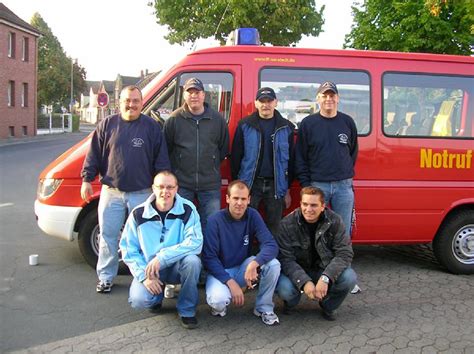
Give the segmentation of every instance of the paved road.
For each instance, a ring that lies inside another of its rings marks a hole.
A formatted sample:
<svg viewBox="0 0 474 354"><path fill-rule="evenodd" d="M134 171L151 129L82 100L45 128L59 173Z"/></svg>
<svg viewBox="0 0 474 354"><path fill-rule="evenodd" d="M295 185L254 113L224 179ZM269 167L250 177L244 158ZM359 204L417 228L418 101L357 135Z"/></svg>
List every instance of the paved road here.
<svg viewBox="0 0 474 354"><path fill-rule="evenodd" d="M44 166L61 152L81 138L85 134L71 134L20 144L0 146L0 204L13 203L0 208L0 275L0 351L41 352L97 352L101 351L140 352L185 352L200 351L212 353L231 352L277 352L282 353L319 352L356 353L360 352L403 353L435 352L474 353L474 276L453 276L440 268L426 246L398 247L357 246L354 266L364 293L350 296L341 308L337 322L327 322L321 318L316 303L303 302L295 314L280 315L281 326L267 328L251 314L254 293L248 293L246 306L241 309L231 309L225 318L210 317L201 288L201 304L198 309L199 329L189 332L180 327L174 310L175 300L167 300L161 314L153 315L146 311L132 311L127 304L127 293L131 278L126 276L119 277L111 295L97 295L94 290L95 274L83 261L75 243L69 243L44 236L36 225L33 212L37 175ZM27 265L30 253L40 253L40 265L34 268ZM277 313L281 313L281 305L278 301Z"/></svg>
<svg viewBox="0 0 474 354"><path fill-rule="evenodd" d="M455 276L442 271L432 258L427 247L383 247L357 246L354 267L359 275L363 293L350 296L340 309L338 321L328 322L321 318L316 304L307 302L300 304L297 312L290 315L280 315L281 325L274 327L267 327L251 314L251 301L241 309L231 309L225 318L211 317L206 305L200 305L198 311L200 327L192 331L181 328L175 314L175 300L166 300L162 313L152 317L145 311L141 312L143 319L80 336L19 351L23 353L76 352L174 352L239 353L301 353L305 352L324 353L474 353L474 282L471 276ZM110 298L124 297L123 293L111 293ZM255 294L248 294L246 300L253 300ZM205 300L201 290L201 304ZM278 301L277 313L282 308Z"/></svg>
<svg viewBox="0 0 474 354"><path fill-rule="evenodd" d="M0 320L0 352L37 345L126 323L143 317L131 311L126 304L128 278L119 279L118 295L115 299L97 298L95 292L96 273L85 264L76 244L49 237L43 234L36 224L33 205L35 199L38 175L43 168L61 153L84 137L87 133L74 133L31 138L0 144ZM39 253L40 266L35 267L28 266L28 254Z"/></svg>

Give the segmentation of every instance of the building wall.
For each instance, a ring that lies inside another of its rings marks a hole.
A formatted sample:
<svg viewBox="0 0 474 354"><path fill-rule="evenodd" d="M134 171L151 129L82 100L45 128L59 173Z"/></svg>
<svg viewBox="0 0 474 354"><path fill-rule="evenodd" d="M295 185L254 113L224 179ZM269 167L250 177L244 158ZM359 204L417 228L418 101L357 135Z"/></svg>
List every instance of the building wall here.
<svg viewBox="0 0 474 354"><path fill-rule="evenodd" d="M37 57L37 37L16 27L11 27L4 23L0 23L0 138L32 136L36 135L37 125ZM8 56L8 48L9 32L15 33L15 55L13 59ZM14 106L8 107L8 87L10 81L14 81ZM28 83L28 90L26 107L22 107L22 92L24 83ZM23 61L23 37L28 38L28 61Z"/></svg>

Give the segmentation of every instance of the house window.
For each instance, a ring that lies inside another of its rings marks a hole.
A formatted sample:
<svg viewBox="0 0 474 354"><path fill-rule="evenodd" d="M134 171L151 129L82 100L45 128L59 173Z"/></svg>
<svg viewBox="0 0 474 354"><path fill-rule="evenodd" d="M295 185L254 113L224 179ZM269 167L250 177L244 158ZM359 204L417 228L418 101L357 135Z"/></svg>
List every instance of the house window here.
<svg viewBox="0 0 474 354"><path fill-rule="evenodd" d="M14 137L15 135L15 127L13 126L9 126L9 135L10 137Z"/></svg>
<svg viewBox="0 0 474 354"><path fill-rule="evenodd" d="M7 93L7 101L9 107L13 107L15 104L15 82L11 80L10 80L8 84Z"/></svg>
<svg viewBox="0 0 474 354"><path fill-rule="evenodd" d="M15 57L15 33L11 32L9 32L8 35L8 57L13 58Z"/></svg>
<svg viewBox="0 0 474 354"><path fill-rule="evenodd" d="M28 62L29 60L29 38L25 37L23 37L22 48L22 59L24 62Z"/></svg>
<svg viewBox="0 0 474 354"><path fill-rule="evenodd" d="M22 107L28 107L28 83L23 83L22 88Z"/></svg>
<svg viewBox="0 0 474 354"><path fill-rule="evenodd" d="M24 136L27 136L28 134L28 127L26 126L22 126L22 132Z"/></svg>

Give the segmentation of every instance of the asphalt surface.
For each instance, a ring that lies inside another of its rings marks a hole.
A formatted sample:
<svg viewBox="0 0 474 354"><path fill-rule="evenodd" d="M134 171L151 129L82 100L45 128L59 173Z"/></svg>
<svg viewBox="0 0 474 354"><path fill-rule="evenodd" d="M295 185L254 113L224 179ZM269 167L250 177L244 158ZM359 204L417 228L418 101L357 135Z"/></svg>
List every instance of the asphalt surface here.
<svg viewBox="0 0 474 354"><path fill-rule="evenodd" d="M246 294L246 305L242 308L230 308L225 318L212 317L205 303L204 290L200 289L201 301L198 310L199 329L187 330L181 327L175 312L175 299L165 300L161 314L153 315L146 311L138 311L144 318L130 323L18 351L22 353L79 352L163 352L177 353L192 352L221 353L301 353L305 352L320 353L474 353L474 280L472 276L460 276L447 273L438 266L427 246L401 246L395 247L357 246L353 266L358 274L363 293L349 296L338 311L338 317L334 323L322 319L317 303L303 301L291 315L282 314L282 303L276 298L276 311L280 317L281 325L269 328L251 314L256 292ZM123 292L114 291L108 295L95 295L101 302L104 297L123 297L124 307L126 300Z"/></svg>
<svg viewBox="0 0 474 354"><path fill-rule="evenodd" d="M128 287L131 281L131 276L119 276L111 294L96 294L93 288L96 274L83 263L76 244L48 238L29 224L35 180L44 163L31 155L33 169L40 169L29 177L26 167L19 174L18 183L12 182L12 174L1 173L2 187L0 203L19 194L19 198L13 207L0 208L2 231L1 243L0 332L2 341L0 352L13 351L22 353L109 352L138 352L275 353L329 352L334 353L474 353L474 276L452 275L441 268L432 255L429 246L356 246L353 267L358 275L362 293L349 296L340 308L336 322L328 322L321 317L317 303L304 300L291 315L283 314L281 301L275 297L276 310L281 322L280 326L266 327L252 312L256 291L246 293L246 305L242 308L230 308L225 318L212 317L205 302L204 289L200 289L200 303L198 311L199 328L190 331L182 328L176 315L175 299L165 300L161 314L152 314L147 311L132 311L127 303ZM13 148L10 141L0 152L2 168L16 159L19 166L27 165L25 154L8 159L1 152ZM27 255L39 249L41 263L35 267L27 266ZM32 141L41 153L46 138L54 145L60 137L37 137ZM28 216L17 216L29 205Z"/></svg>

